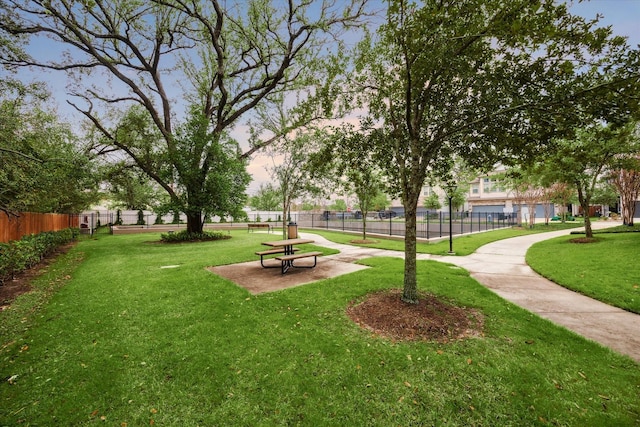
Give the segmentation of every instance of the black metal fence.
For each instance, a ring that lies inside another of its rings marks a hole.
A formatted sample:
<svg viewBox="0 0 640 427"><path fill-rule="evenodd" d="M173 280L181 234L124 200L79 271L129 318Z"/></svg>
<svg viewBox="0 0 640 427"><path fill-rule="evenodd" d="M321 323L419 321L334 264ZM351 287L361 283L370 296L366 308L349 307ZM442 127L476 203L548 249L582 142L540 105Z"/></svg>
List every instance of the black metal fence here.
<svg viewBox="0 0 640 427"><path fill-rule="evenodd" d="M444 237L450 234L457 235L509 227L515 225L515 220L512 216L501 213L478 213L454 212L450 218L448 212L424 213L417 217L416 233L417 237L427 239ZM296 221L299 227L313 228L334 229L345 231L362 232L363 228L363 222L361 217L357 218L352 212L336 212L328 214L304 214L292 215L292 221ZM366 219L366 233L394 236L405 236L405 218L386 218L382 219L377 216L371 216Z"/></svg>
<svg viewBox="0 0 640 427"><path fill-rule="evenodd" d="M510 227L516 224L516 216L502 213L482 213L454 212L450 220L448 212L418 213L416 231L417 238L431 239L476 232ZM363 227L362 217L356 212L326 212L322 213L291 213L283 224L281 213L248 213L248 222L267 222L275 228L279 228L290 222L295 222L299 227L306 228L329 229L362 233ZM366 221L366 232L372 234L395 236L405 236L405 219L401 217L393 218L380 218L377 212L369 214ZM117 217L116 212L103 212L84 213L81 217L81 222L86 221L91 229L101 225L113 224ZM142 225L146 228L157 224L156 215L145 211L141 218L135 213L121 213L119 218L124 225ZM212 221L207 221L205 227L223 223L227 225L245 225L247 221L236 221L232 219L221 220L215 217ZM173 222L171 217L164 217L162 223L169 224ZM180 218L180 223L184 225L185 218Z"/></svg>

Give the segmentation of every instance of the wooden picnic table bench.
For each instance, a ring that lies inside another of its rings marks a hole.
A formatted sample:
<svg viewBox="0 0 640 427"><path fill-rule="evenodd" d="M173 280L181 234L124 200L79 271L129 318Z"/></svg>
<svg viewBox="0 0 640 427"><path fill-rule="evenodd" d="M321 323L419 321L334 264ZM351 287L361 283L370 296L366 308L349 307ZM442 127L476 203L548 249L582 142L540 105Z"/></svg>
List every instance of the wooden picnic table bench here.
<svg viewBox="0 0 640 427"><path fill-rule="evenodd" d="M280 265L264 265L263 261L265 256L276 254L284 254L286 249L282 248L276 248L274 249L273 249L262 251L255 252L255 254L260 256L260 260L262 268L273 268L280 267ZM292 248L292 251L299 251L299 248Z"/></svg>
<svg viewBox="0 0 640 427"><path fill-rule="evenodd" d="M305 252L303 253L295 254L279 256L274 259L281 260L282 274L285 274L288 269L292 267L301 268L314 268L317 263L317 256L322 255L322 252ZM306 265L302 266L293 264L294 260L310 257L314 257L314 261L313 265L309 266Z"/></svg>
<svg viewBox="0 0 640 427"><path fill-rule="evenodd" d="M267 232L271 232L272 228L273 227L269 224L265 223L248 223L248 232L250 232L254 229L265 229L265 228L269 231Z"/></svg>

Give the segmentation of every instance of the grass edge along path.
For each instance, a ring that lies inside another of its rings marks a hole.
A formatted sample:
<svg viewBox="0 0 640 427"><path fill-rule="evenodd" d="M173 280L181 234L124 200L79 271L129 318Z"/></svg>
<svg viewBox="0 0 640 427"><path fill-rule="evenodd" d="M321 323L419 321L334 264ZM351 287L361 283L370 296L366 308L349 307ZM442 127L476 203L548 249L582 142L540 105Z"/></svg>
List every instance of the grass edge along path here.
<svg viewBox="0 0 640 427"><path fill-rule="evenodd" d="M591 243L572 243L576 235L563 236L537 243L527 251L526 260L530 267L540 275L566 288L580 293L610 305L640 314L640 272L637 267L637 256L640 252L640 232L605 232L595 234L595 240Z"/></svg>
<svg viewBox="0 0 640 427"><path fill-rule="evenodd" d="M148 425L354 425L599 425L634 426L640 422L637 400L640 384L638 364L502 300L470 278L466 271L444 263L418 261L418 287L462 306L478 308L485 316L484 337L446 343L420 342L391 342L359 328L344 313L349 302L381 289L402 287L402 259L378 258L364 260L370 269L282 291L255 296L205 270L207 266L252 260L266 235L237 233L229 240L188 245L157 245L150 235L107 236L81 242L76 250L84 252L84 260L46 307L38 311L33 327L0 353L0 425L37 424L89 425L98 422L121 426Z"/></svg>

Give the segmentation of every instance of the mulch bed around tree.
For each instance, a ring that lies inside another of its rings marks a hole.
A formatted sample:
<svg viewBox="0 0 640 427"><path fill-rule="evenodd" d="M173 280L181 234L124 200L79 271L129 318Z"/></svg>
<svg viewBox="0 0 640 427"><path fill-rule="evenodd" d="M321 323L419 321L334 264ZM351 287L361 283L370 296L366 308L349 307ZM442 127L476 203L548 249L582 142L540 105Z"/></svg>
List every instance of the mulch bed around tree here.
<svg viewBox="0 0 640 427"><path fill-rule="evenodd" d="M463 339L475 336L482 336L484 317L478 310L455 306L433 295L423 293L419 295L419 304L408 304L401 300L401 290L395 289L373 293L369 295L361 302L352 302L347 309L348 316L360 326L372 332L376 335L396 341L408 340L413 341L424 340L442 342Z"/></svg>
<svg viewBox="0 0 640 427"><path fill-rule="evenodd" d="M597 238L593 238L582 237L578 238L570 239L570 242L573 243L582 244L595 243L599 241Z"/></svg>

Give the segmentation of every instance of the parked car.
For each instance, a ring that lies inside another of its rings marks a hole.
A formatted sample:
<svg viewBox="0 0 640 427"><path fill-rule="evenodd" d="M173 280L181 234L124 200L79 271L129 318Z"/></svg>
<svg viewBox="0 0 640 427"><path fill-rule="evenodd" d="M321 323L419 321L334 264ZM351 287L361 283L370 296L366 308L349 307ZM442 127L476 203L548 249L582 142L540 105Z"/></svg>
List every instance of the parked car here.
<svg viewBox="0 0 640 427"><path fill-rule="evenodd" d="M381 219L391 219L396 217L397 215L398 214L394 211L390 210L385 210L387 211L379 211L378 213L378 217Z"/></svg>

